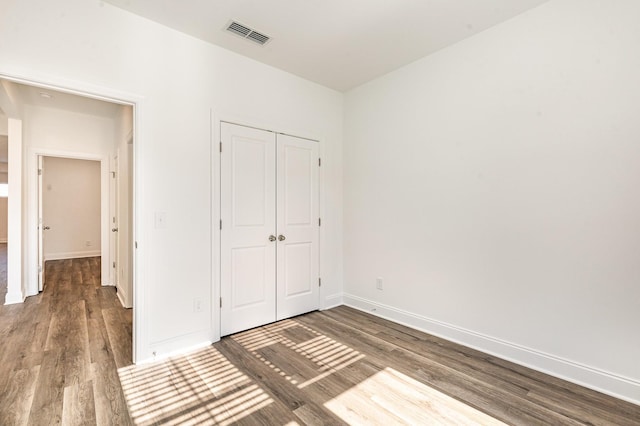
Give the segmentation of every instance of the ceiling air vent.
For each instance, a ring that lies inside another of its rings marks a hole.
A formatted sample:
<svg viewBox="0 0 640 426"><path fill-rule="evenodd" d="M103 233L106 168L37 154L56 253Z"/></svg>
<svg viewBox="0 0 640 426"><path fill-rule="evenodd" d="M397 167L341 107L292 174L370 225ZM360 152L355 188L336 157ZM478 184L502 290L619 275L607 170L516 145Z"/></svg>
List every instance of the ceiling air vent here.
<svg viewBox="0 0 640 426"><path fill-rule="evenodd" d="M241 37L252 41L258 44L263 45L267 43L270 39L270 37L254 30L246 26L234 21L232 21L227 25L226 30L236 35Z"/></svg>

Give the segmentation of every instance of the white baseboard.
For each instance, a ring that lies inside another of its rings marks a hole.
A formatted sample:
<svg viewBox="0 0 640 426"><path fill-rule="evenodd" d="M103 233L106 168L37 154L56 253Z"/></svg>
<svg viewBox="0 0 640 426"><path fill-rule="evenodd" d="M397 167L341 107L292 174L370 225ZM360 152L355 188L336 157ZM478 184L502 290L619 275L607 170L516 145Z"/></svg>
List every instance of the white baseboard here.
<svg viewBox="0 0 640 426"><path fill-rule="evenodd" d="M132 306L128 306L126 302L128 298L126 294L120 287L116 285L116 293L119 300L122 306L127 309L132 308Z"/></svg>
<svg viewBox="0 0 640 426"><path fill-rule="evenodd" d="M321 309L321 310L325 310L333 308L339 306L343 304L343 297L342 293L339 293L331 295L325 297L324 303Z"/></svg>
<svg viewBox="0 0 640 426"><path fill-rule="evenodd" d="M6 237L2 238L0 238L0 244L4 243L8 243L8 241Z"/></svg>
<svg viewBox="0 0 640 426"><path fill-rule="evenodd" d="M117 297L121 304L123 308L128 308L125 303L122 296L120 291L117 291L116 293Z"/></svg>
<svg viewBox="0 0 640 426"><path fill-rule="evenodd" d="M24 303L25 299L25 297L20 293L7 293L5 296L5 305Z"/></svg>
<svg viewBox="0 0 640 426"><path fill-rule="evenodd" d="M445 339L556 377L635 404L640 405L640 382L631 378L625 377L539 351L469 330L366 299L345 293L343 295L344 305L414 328Z"/></svg>
<svg viewBox="0 0 640 426"><path fill-rule="evenodd" d="M45 261L52 260L59 260L80 258L101 256L101 250L92 250L90 251L63 252L57 253L51 253L45 254L44 259Z"/></svg>
<svg viewBox="0 0 640 426"><path fill-rule="evenodd" d="M171 357L181 355L209 346L213 343L210 338L212 334L212 330L202 330L199 331L161 341L152 343L142 355L140 359L135 362L138 365L157 361Z"/></svg>

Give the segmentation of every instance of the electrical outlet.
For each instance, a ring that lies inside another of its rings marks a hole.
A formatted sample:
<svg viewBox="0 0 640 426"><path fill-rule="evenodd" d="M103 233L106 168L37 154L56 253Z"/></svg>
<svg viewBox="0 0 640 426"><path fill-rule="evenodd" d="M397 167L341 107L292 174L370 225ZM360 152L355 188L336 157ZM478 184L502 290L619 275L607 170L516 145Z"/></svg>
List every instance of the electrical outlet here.
<svg viewBox="0 0 640 426"><path fill-rule="evenodd" d="M376 286L377 290L383 290L383 279L382 277L378 277L376 280Z"/></svg>

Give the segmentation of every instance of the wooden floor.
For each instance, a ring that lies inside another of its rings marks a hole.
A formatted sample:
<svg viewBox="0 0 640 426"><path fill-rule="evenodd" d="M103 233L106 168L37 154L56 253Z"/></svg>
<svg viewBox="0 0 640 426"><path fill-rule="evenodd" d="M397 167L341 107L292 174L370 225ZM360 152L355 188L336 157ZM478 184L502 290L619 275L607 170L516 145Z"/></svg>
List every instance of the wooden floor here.
<svg viewBox="0 0 640 426"><path fill-rule="evenodd" d="M410 424L465 425L640 425L640 406L633 405L346 307L308 314L227 337L204 349L156 363L139 366L131 366L131 311L121 309L112 288L100 288L98 259L85 259L47 264L48 285L43 294L29 299L24 305L0 306L0 337L2 344L0 371L0 425L34 424L99 425L124 424L155 425L245 424L252 425Z"/></svg>
<svg viewBox="0 0 640 426"><path fill-rule="evenodd" d="M114 287L100 287L100 258L78 259L46 262L45 270L46 282L45 291L39 295L27 298L24 304L0 306L0 425L89 425L132 424L120 384L117 369L131 364L131 311L122 308L116 297Z"/></svg>
<svg viewBox="0 0 640 426"><path fill-rule="evenodd" d="M0 305L3 305L6 299L7 289L7 243L0 243Z"/></svg>
<svg viewBox="0 0 640 426"><path fill-rule="evenodd" d="M183 425L209 424L288 425L364 424L377 425L413 424L462 425L636 425L640 424L640 407L595 392L346 307L341 307L326 311L313 313L234 335L200 351L147 366L122 369L120 373L133 420L140 425L164 424Z"/></svg>

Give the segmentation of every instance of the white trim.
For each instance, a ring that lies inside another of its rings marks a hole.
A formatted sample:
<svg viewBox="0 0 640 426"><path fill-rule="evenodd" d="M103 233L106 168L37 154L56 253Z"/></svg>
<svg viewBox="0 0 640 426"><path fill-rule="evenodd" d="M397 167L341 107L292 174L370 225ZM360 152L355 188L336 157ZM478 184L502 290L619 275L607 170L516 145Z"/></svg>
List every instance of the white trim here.
<svg viewBox="0 0 640 426"><path fill-rule="evenodd" d="M29 296L38 294L38 255L37 251L38 206L37 172L38 168L38 157L42 156L97 161L101 163L100 168L101 216L100 221L101 247L99 252L101 256L101 273L102 285L111 285L110 265L111 261L110 257L109 198L109 160L107 156L35 147L29 147L26 170L27 177L26 181L27 189L26 211L27 231L25 237L27 244L27 282L26 295ZM52 254L46 254L47 259L52 260Z"/></svg>
<svg viewBox="0 0 640 426"><path fill-rule="evenodd" d="M122 307L128 309L132 307L126 306L126 305L121 295L121 291L118 289L117 288L116 294L118 299L122 306Z"/></svg>
<svg viewBox="0 0 640 426"><path fill-rule="evenodd" d="M220 202L220 161L221 161L219 149L220 137L220 121L213 108L210 111L210 126L211 130L210 139L210 154L211 161L210 168L211 196L210 200L211 212L211 252L212 260L211 281L212 285L211 298L211 316L210 320L211 336L211 341L216 342L220 340L221 336L221 313L219 300L221 296L220 267L221 262L220 255L220 246L221 242L220 235L219 223L221 219Z"/></svg>
<svg viewBox="0 0 640 426"><path fill-rule="evenodd" d="M178 356L186 354L211 346L213 342L209 341L202 341L200 343L183 348L173 350L168 352L160 353L153 351L150 357L141 360L135 363L138 365L141 365L163 360L169 358ZM186 336L192 336L190 334Z"/></svg>
<svg viewBox="0 0 640 426"><path fill-rule="evenodd" d="M323 307L322 305L321 310L327 310L344 304L343 299L343 293L339 293L331 295L325 297Z"/></svg>
<svg viewBox="0 0 640 426"><path fill-rule="evenodd" d="M96 257L100 256L101 254L100 250L93 250L89 251L66 252L50 253L44 255L44 261L55 260L75 259L79 258Z"/></svg>
<svg viewBox="0 0 640 426"><path fill-rule="evenodd" d="M368 313L445 339L550 375L635 404L640 405L640 382L631 378L625 377L560 357L470 330L426 317L353 295L345 293L343 297L345 305Z"/></svg>
<svg viewBox="0 0 640 426"><path fill-rule="evenodd" d="M133 143L133 192L132 197L134 201L132 230L134 241L141 245L145 242L144 235L144 230L138 223L143 214L144 199L143 183L141 179L143 166L141 161L143 149L142 127L145 100L143 96L106 87L94 85L84 81L72 80L35 71L3 64L0 70L0 78L15 82L74 94L111 102L133 106L133 131L132 135ZM132 330L133 338L133 363L142 358L148 346L147 340L149 323L146 319L146 291L144 277L148 275L149 265L145 262L144 251L134 249L133 256L133 326Z"/></svg>
<svg viewBox="0 0 640 426"><path fill-rule="evenodd" d="M8 123L8 162L11 166L8 170L8 190L9 196L7 204L7 239L10 243L7 248L7 293L5 297L5 304L23 303L26 292L24 282L25 273L23 260L24 248L24 237L23 204L24 200L23 193L23 163L24 159L23 154L23 135L22 120L9 118Z"/></svg>

